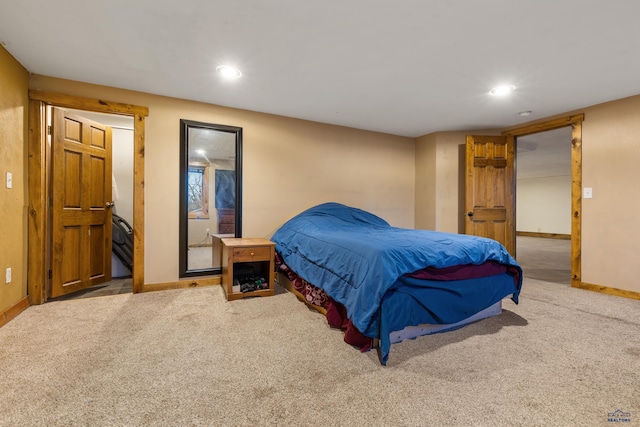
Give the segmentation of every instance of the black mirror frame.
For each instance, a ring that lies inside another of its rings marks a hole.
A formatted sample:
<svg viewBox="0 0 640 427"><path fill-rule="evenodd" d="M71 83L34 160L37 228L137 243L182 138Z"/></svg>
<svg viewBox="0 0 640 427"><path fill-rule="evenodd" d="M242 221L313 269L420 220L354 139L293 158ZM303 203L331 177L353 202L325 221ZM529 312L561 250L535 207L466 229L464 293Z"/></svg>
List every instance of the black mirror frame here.
<svg viewBox="0 0 640 427"><path fill-rule="evenodd" d="M235 214L235 237L242 237L242 128L238 127L180 119L180 174L179 181L180 185L179 214L179 278L221 274L222 268L212 268L192 270L188 270L188 225L187 200L187 179L189 156L189 128L199 128L231 133L235 134L236 153L235 168L236 175Z"/></svg>

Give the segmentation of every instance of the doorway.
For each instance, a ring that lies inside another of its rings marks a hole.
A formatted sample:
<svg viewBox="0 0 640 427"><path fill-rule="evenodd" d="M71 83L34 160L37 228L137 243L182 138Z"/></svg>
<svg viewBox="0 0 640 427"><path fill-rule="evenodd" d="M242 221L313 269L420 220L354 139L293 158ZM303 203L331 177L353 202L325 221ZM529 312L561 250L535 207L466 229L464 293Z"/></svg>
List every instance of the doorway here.
<svg viewBox="0 0 640 427"><path fill-rule="evenodd" d="M582 203L582 123L584 120L584 114L577 114L579 115L570 116L544 122L536 123L503 132L502 134L508 138L512 139L515 145L516 138L522 141L523 136L538 134L542 132L564 128L570 129L571 133L571 145L570 143L571 156L570 160L571 164L571 211L570 215L571 229L570 235L571 259L571 272L570 281L572 287L581 287L581 225Z"/></svg>
<svg viewBox="0 0 640 427"><path fill-rule="evenodd" d="M130 256L131 252L123 249L129 249L131 245L131 233L133 221L133 150L134 136L133 117L71 109L64 109L65 113L72 115L80 120L108 127L111 144L109 164L111 165L111 176L106 177L107 199L111 203L110 213L114 220L110 224L112 232L106 237L113 242L106 249L110 252L105 255L110 263L109 269L110 275L107 280L72 292L66 292L62 295L54 297L50 287L47 292L48 301L54 301L85 298L119 294L132 292L132 260ZM53 109L50 105L47 109L47 116L52 117ZM53 154L47 163L47 167L51 168L51 161L55 155L55 149ZM54 254L49 254L48 258L50 263ZM59 143L53 136L53 144ZM54 187L52 193L60 192ZM127 238L126 248L123 246Z"/></svg>
<svg viewBox="0 0 640 427"><path fill-rule="evenodd" d="M133 229L133 260L132 289L134 293L143 291L144 285L144 143L145 118L149 108L97 99L77 97L57 93L29 90L29 136L28 147L29 189L28 260L27 287L30 304L41 304L47 301L47 292L46 285L50 272L47 267L47 231L50 201L48 197L47 160L50 155L47 139L46 107L50 106L133 117Z"/></svg>
<svg viewBox="0 0 640 427"><path fill-rule="evenodd" d="M553 129L516 138L516 247L517 259L523 268L527 277L556 283L571 284L571 127Z"/></svg>

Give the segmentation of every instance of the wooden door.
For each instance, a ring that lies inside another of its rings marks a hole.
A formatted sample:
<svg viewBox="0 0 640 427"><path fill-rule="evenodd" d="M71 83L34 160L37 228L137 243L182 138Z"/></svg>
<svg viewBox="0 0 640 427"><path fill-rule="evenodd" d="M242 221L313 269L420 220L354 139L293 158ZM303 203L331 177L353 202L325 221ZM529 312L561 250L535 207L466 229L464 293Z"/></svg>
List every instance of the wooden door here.
<svg viewBox="0 0 640 427"><path fill-rule="evenodd" d="M54 108L52 122L51 235L51 254L50 261L51 276L50 297L63 295L111 280L111 238L112 234L111 209L111 176L112 172L111 153L111 128L72 114L60 109Z"/></svg>
<svg viewBox="0 0 640 427"><path fill-rule="evenodd" d="M504 245L511 255L515 257L515 171L514 138L505 136L474 136L468 135L466 141L465 209L466 213L465 233L490 238L496 240Z"/></svg>

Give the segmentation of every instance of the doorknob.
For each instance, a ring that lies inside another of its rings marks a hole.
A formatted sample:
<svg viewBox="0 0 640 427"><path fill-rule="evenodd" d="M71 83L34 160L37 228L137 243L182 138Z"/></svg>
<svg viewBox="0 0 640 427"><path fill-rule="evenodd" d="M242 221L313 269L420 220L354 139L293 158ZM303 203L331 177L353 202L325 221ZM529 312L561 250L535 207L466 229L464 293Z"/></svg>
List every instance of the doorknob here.
<svg viewBox="0 0 640 427"><path fill-rule="evenodd" d="M105 206L108 209L114 206L114 202L107 202Z"/></svg>
<svg viewBox="0 0 640 427"><path fill-rule="evenodd" d="M474 213L471 211L467 213L467 216L472 217L474 216Z"/></svg>

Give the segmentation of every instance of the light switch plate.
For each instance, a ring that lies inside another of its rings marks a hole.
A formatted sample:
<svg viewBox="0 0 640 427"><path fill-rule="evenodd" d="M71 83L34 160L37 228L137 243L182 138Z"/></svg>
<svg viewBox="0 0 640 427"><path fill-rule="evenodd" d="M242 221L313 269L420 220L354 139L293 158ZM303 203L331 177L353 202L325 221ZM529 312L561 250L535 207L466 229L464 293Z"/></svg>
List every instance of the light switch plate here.
<svg viewBox="0 0 640 427"><path fill-rule="evenodd" d="M587 187L583 189L583 198L588 199L592 198L593 196L592 188L591 187Z"/></svg>
<svg viewBox="0 0 640 427"><path fill-rule="evenodd" d="M6 174L6 188L12 188L12 173L8 172Z"/></svg>

